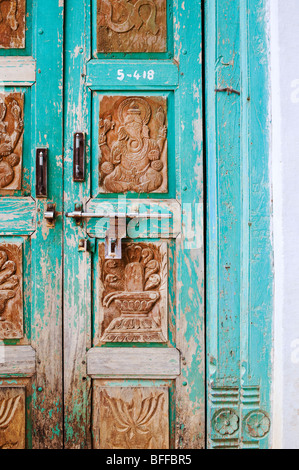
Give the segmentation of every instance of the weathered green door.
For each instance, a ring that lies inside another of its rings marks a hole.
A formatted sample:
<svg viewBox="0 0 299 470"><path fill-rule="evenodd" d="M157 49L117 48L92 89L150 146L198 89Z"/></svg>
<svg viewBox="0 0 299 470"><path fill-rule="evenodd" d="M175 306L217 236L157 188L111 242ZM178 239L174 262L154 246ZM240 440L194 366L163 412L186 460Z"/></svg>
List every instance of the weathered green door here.
<svg viewBox="0 0 299 470"><path fill-rule="evenodd" d="M91 447L98 448L203 448L205 439L204 310L202 103L201 74L201 3L196 2L191 5L170 0L90 1L75 0L66 3L65 74L65 131L64 186L66 218L64 236L64 350L65 447L70 448Z"/></svg>
<svg viewBox="0 0 299 470"><path fill-rule="evenodd" d="M63 445L62 344L62 146L63 115L62 111L63 9L59 1L51 1L48 8L41 2L26 0L0 1L0 249L0 449L29 448L58 448ZM45 177L36 189L36 180L43 175L36 173L36 151L39 147L39 161L44 160L48 151L48 188ZM45 217L49 203L56 204L57 217L54 225ZM47 197L39 198L40 189L47 190Z"/></svg>

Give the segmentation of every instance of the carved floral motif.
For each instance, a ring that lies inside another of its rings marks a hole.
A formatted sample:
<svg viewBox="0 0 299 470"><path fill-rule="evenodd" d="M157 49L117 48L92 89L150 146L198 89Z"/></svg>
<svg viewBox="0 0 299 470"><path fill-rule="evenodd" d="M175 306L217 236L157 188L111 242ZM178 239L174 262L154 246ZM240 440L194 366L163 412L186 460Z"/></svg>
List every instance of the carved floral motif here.
<svg viewBox="0 0 299 470"><path fill-rule="evenodd" d="M159 98L154 99L135 97L126 98L110 97L103 97L100 105L99 144L101 153L100 172L100 186L104 192L113 193L121 193L130 191L140 193L160 192L159 193L167 192L167 152L166 137L167 133L166 120L166 100ZM152 138L155 132L156 137Z"/></svg>
<svg viewBox="0 0 299 470"><path fill-rule="evenodd" d="M23 119L23 96L19 93L13 93L9 94L0 94L0 189L12 189L17 190L21 189L21 180L22 140L24 126Z"/></svg>
<svg viewBox="0 0 299 470"><path fill-rule="evenodd" d="M169 444L168 429L168 391L165 387L160 389L148 388L115 388L111 389L100 389L99 403L100 425L100 448L138 449L167 449Z"/></svg>
<svg viewBox="0 0 299 470"><path fill-rule="evenodd" d="M213 424L214 430L218 433L223 436L232 435L239 429L239 418L234 410L226 409L228 410L221 410L215 413L213 420Z"/></svg>
<svg viewBox="0 0 299 470"><path fill-rule="evenodd" d="M98 0L97 33L98 52L166 52L166 0Z"/></svg>
<svg viewBox="0 0 299 470"><path fill-rule="evenodd" d="M21 338L23 335L23 322L21 272L22 272L22 249L21 245L15 244L0 244L0 339L6 339Z"/></svg>
<svg viewBox="0 0 299 470"><path fill-rule="evenodd" d="M23 449L25 446L25 401L24 397L26 392L21 388L0 388L0 449Z"/></svg>
<svg viewBox="0 0 299 470"><path fill-rule="evenodd" d="M245 419L245 428L247 433L252 437L256 439L260 439L264 437L269 433L270 429L270 420L266 413L260 410L256 410L248 414Z"/></svg>
<svg viewBox="0 0 299 470"><path fill-rule="evenodd" d="M0 48L6 48L4 49L15 48L25 48L25 20L26 4L25 0L0 0Z"/></svg>
<svg viewBox="0 0 299 470"><path fill-rule="evenodd" d="M122 260L109 260L105 261L103 247L100 247L100 255L102 262L102 305L104 313L101 326L101 342L165 342L167 335L167 255L165 243L160 245L140 243L136 244L124 244L124 255Z"/></svg>

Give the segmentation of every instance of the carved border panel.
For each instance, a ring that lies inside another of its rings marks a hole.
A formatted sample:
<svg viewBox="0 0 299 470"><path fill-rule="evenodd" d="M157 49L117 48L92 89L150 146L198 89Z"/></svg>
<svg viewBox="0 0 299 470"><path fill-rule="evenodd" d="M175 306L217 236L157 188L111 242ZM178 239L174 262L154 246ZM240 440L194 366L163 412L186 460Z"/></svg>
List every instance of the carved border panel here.
<svg viewBox="0 0 299 470"><path fill-rule="evenodd" d="M98 0L97 7L97 46L98 52L108 53L115 52L127 52L131 53L138 52L166 52L167 46L167 0Z"/></svg>
<svg viewBox="0 0 299 470"><path fill-rule="evenodd" d="M0 449L25 449L25 420L26 422L25 413L25 387L0 387Z"/></svg>
<svg viewBox="0 0 299 470"><path fill-rule="evenodd" d="M4 94L0 94L0 190L20 190L22 187L22 162L24 121L24 95L21 93L6 93Z"/></svg>
<svg viewBox="0 0 299 470"><path fill-rule="evenodd" d="M23 337L23 306L22 283L22 243L16 243L12 244L8 243L0 243L0 339L19 339Z"/></svg>
<svg viewBox="0 0 299 470"><path fill-rule="evenodd" d="M26 0L0 0L0 48L7 49L21 49L25 48L25 38L26 16Z"/></svg>
<svg viewBox="0 0 299 470"><path fill-rule="evenodd" d="M105 95L100 97L99 136L99 151L100 155L99 176L99 184L100 192L107 193L125 193L129 192L146 193L167 193L168 189L167 135L167 99L163 97L151 96L109 96Z"/></svg>
<svg viewBox="0 0 299 470"><path fill-rule="evenodd" d="M160 388L148 387L112 387L114 388L95 387L93 398L93 448L98 449L169 449L169 392L167 387Z"/></svg>
<svg viewBox="0 0 299 470"><path fill-rule="evenodd" d="M168 263L167 242L149 243L123 243L123 260L105 260L105 248L103 243L99 244L100 275L98 291L101 315L99 338L100 343L114 342L127 343L167 342L168 338Z"/></svg>

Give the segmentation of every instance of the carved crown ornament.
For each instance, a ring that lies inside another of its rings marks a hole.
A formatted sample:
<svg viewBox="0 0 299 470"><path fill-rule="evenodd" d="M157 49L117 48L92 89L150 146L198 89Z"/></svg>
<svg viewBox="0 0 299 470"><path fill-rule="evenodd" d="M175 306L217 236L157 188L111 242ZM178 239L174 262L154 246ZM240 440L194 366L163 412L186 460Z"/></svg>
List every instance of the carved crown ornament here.
<svg viewBox="0 0 299 470"><path fill-rule="evenodd" d="M167 244L123 243L123 250L124 255L122 260L105 260L104 247L100 245L99 250L101 266L100 294L102 315L100 329L100 342L167 342L167 279L168 275L167 256Z"/></svg>
<svg viewBox="0 0 299 470"><path fill-rule="evenodd" d="M98 0L97 15L97 46L98 52L108 53L109 52L165 52L167 43L167 5L166 0Z"/></svg>
<svg viewBox="0 0 299 470"><path fill-rule="evenodd" d="M23 334L22 281L22 246L17 244L0 244L0 339L5 339L22 338Z"/></svg>
<svg viewBox="0 0 299 470"><path fill-rule="evenodd" d="M22 150L24 125L23 118L23 108L24 98L22 94L18 93L10 93L8 94L0 94L0 189L9 190L20 190L22 181Z"/></svg>
<svg viewBox="0 0 299 470"><path fill-rule="evenodd" d="M6 48L4 49L15 48L25 48L25 26L26 4L26 0L0 0L0 48Z"/></svg>
<svg viewBox="0 0 299 470"><path fill-rule="evenodd" d="M167 449L169 445L168 416L168 388L160 388L146 387L122 388L114 387L112 388L100 388L96 389L94 406L96 407L98 416L96 416L94 430L95 439L94 444L94 448L119 449Z"/></svg>
<svg viewBox="0 0 299 470"><path fill-rule="evenodd" d="M128 192L147 193L167 193L167 112L166 99L161 97L127 97L123 98L103 96L100 101L99 141L100 155L100 179L99 184L101 192L112 193L124 193Z"/></svg>

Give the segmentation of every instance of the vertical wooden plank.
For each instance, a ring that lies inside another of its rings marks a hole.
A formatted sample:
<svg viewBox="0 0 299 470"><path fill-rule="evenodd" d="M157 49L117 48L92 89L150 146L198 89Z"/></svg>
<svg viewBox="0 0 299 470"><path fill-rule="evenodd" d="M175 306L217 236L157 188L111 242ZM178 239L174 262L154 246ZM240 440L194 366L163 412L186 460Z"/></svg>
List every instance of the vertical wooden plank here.
<svg viewBox="0 0 299 470"><path fill-rule="evenodd" d="M64 246L64 387L65 413L65 448L86 448L91 446L90 429L90 394L91 380L87 377L86 364L86 352L91 346L91 255L86 252L79 252L78 245L80 238L85 238L85 230L77 226L73 219L65 219ZM86 64L90 57L90 1L75 0L66 4L65 69L65 155L64 162L65 212L73 211L75 203L86 203L90 194L90 169L89 148L90 144L91 92L87 88L85 83L86 75ZM85 183L76 183L72 181L73 154L73 134L76 130L86 133L86 149L87 155Z"/></svg>
<svg viewBox="0 0 299 470"><path fill-rule="evenodd" d="M204 267L203 238L203 165L202 118L202 31L201 2L190 3L174 1L174 18L175 56L180 68L180 84L175 97L175 110L177 135L176 146L177 172L177 197L182 203L182 235L177 241L177 256L178 266L177 277L177 346L182 355L182 372L176 383L176 448L203 449L205 442L205 358L204 335Z"/></svg>
<svg viewBox="0 0 299 470"><path fill-rule="evenodd" d="M269 156L268 103L268 74L265 1L259 0L253 2L214 1L205 3L206 15L206 85L207 121L207 177L208 199L207 230L207 328L208 362L208 446L215 448L265 448L269 447L271 368L272 279L270 239L270 193L268 167ZM222 89L230 86L241 94L215 93L215 89Z"/></svg>
<svg viewBox="0 0 299 470"><path fill-rule="evenodd" d="M61 214L57 218L55 227L49 229L44 218L45 205L50 201L56 204L57 213L62 213L62 141L63 119L62 97L63 85L63 2L56 0L49 0L46 8L44 2L34 2L34 47L33 54L37 63L37 72L36 84L33 88L32 127L33 143L31 172L35 177L35 146L49 147L48 184L48 200L37 200L37 229L32 238L33 305L32 310L32 345L37 353L37 372L33 385L32 410L33 428L33 448L59 448L63 447L62 392L62 219ZM31 192L35 197L35 186Z"/></svg>

